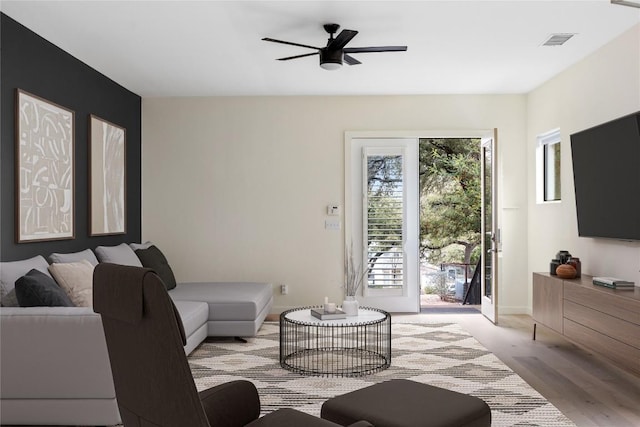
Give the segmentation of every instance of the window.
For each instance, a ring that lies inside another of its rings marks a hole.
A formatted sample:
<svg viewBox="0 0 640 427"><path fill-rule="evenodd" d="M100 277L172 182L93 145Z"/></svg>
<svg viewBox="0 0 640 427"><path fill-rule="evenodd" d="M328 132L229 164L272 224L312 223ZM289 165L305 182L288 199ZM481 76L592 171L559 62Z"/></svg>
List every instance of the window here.
<svg viewBox="0 0 640 427"><path fill-rule="evenodd" d="M557 129L538 136L538 152L537 157L538 161L537 198L539 203L557 201L561 201L561 149L560 130Z"/></svg>
<svg viewBox="0 0 640 427"><path fill-rule="evenodd" d="M372 149L365 149L366 154L365 158L367 174L366 187L363 192L365 196L366 215L364 219L364 231L366 238L366 257L369 270L368 277L368 285L369 289L398 288L402 289L404 282L403 272L404 268L403 243L404 184L403 161L403 155L396 150Z"/></svg>

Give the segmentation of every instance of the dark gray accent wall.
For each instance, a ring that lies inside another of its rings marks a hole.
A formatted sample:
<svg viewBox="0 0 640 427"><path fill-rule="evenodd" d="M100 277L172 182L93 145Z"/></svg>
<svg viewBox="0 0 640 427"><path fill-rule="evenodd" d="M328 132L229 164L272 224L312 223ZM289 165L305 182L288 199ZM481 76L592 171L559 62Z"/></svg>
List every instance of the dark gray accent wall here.
<svg viewBox="0 0 640 427"><path fill-rule="evenodd" d="M6 15L0 14L0 193L0 260L7 261L22 259L40 254L46 256L53 252L71 252L103 245L114 245L124 242L140 242L141 232L141 98L49 42ZM44 242L16 243L15 230L15 93L18 88L75 111L75 239ZM89 237L88 222L88 118L91 113L126 128L127 196L127 233L123 235Z"/></svg>

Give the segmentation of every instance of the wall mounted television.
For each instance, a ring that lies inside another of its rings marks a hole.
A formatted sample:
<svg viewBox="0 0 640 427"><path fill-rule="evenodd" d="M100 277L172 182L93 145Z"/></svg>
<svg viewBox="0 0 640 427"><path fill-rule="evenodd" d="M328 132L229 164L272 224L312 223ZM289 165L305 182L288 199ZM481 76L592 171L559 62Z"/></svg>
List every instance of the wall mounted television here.
<svg viewBox="0 0 640 427"><path fill-rule="evenodd" d="M640 240L640 111L571 135L571 145L578 229L580 237L599 237L623 240Z"/></svg>

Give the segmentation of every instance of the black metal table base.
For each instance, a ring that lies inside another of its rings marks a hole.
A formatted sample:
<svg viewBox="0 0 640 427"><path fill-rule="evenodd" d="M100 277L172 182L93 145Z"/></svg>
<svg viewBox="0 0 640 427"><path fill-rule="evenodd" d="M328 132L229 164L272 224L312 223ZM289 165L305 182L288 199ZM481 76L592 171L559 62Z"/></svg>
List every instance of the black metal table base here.
<svg viewBox="0 0 640 427"><path fill-rule="evenodd" d="M371 374L388 368L391 363L391 318L388 312L372 308L362 308L360 313L371 315L342 320L322 321L309 318L300 320L301 310L311 310L307 307L284 311L280 317L280 363L281 367L303 375L322 376L355 377Z"/></svg>

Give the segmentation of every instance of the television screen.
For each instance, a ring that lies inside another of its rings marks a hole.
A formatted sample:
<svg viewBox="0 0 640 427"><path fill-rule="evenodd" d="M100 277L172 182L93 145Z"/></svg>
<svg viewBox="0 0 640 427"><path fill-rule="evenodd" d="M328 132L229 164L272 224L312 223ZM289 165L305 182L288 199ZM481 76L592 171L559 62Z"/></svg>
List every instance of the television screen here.
<svg viewBox="0 0 640 427"><path fill-rule="evenodd" d="M571 135L571 145L578 228L579 235L585 237L601 237L625 240L640 240L640 112L621 118Z"/></svg>

